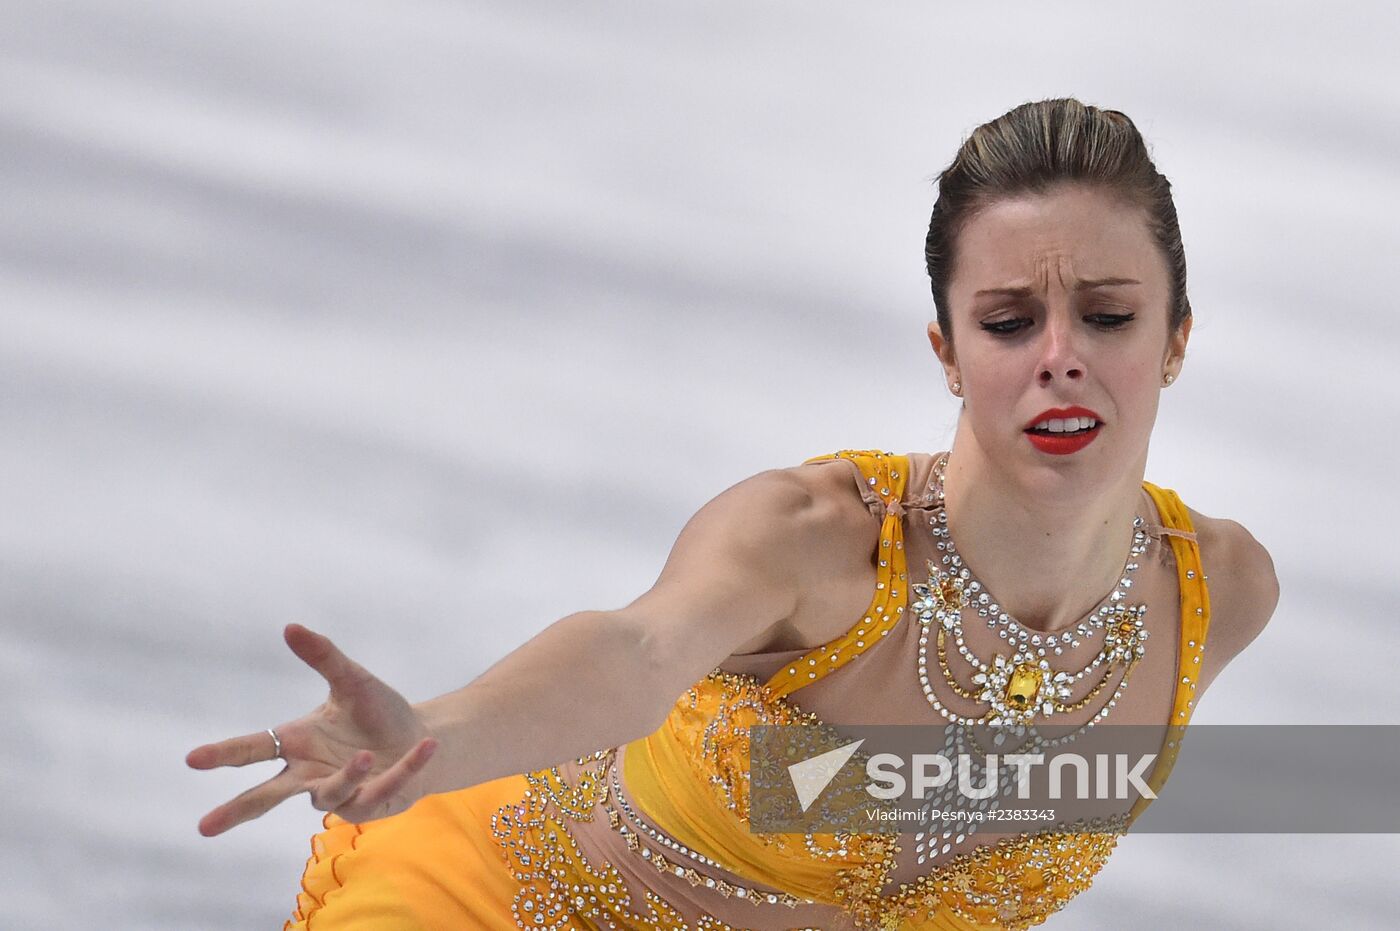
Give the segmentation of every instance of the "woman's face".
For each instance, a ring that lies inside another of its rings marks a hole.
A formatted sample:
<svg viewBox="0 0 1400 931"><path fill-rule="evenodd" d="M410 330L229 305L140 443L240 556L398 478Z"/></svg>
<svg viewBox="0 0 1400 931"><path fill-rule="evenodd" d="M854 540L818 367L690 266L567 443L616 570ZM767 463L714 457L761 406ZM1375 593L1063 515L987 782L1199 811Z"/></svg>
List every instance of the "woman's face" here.
<svg viewBox="0 0 1400 931"><path fill-rule="evenodd" d="M958 238L948 297L954 345L944 340L936 322L930 324L929 336L951 383L960 380L966 421L985 457L1017 471L1042 467L1074 471L1084 489L1105 487L1113 478L1143 465L1165 374L1177 375L1189 333L1190 319L1175 334L1168 331L1170 290L1166 263L1148 230L1145 213L1102 190L1079 185L1061 185L1044 194L1030 194L995 202L970 219ZM1049 409L1086 408L1100 424L1077 436L1036 431Z"/></svg>

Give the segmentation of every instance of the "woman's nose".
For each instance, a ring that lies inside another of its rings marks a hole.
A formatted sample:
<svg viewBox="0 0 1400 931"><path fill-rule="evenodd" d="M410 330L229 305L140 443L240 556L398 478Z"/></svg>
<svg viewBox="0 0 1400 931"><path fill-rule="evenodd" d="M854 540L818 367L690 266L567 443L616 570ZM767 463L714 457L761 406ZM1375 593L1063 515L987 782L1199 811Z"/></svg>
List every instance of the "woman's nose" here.
<svg viewBox="0 0 1400 931"><path fill-rule="evenodd" d="M1039 362L1038 377L1043 384L1058 379L1076 380L1084 376L1084 364L1081 357L1071 314L1052 311L1046 317L1042 335L1041 354Z"/></svg>

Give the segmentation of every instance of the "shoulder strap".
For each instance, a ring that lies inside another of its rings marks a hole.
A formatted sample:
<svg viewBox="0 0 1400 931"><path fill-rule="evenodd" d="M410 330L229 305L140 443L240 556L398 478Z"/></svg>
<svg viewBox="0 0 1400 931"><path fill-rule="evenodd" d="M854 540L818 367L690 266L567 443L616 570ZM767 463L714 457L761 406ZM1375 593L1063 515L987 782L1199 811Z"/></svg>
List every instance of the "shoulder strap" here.
<svg viewBox="0 0 1400 931"><path fill-rule="evenodd" d="M1164 534L1172 548L1178 572L1180 599L1180 636L1175 682L1175 697L1166 741L1147 783L1156 793L1165 784L1180 750L1182 739L1194 709L1194 694L1199 675L1210 624L1210 600L1199 545L1187 508L1175 492L1144 481L1143 487L1153 499L1162 518ZM1130 813L1130 822L1144 811L1150 800L1140 798Z"/></svg>
<svg viewBox="0 0 1400 931"><path fill-rule="evenodd" d="M1177 566L1181 608L1181 641L1177 707L1173 711L1173 721L1183 723L1190 718L1194 703L1193 693L1210 624L1210 606L1208 589L1198 541L1186 507L1175 491L1144 482L1144 487L1152 497L1162 518Z"/></svg>
<svg viewBox="0 0 1400 931"><path fill-rule="evenodd" d="M863 483L861 490L865 500L877 502L884 510L878 546L876 588L870 605L860 620L844 634L810 651L797 660L784 665L765 684L776 696L786 696L832 673L872 647L896 625L907 605L907 575L902 522L904 491L908 477L908 458L877 450L844 450L806 460L804 464L846 458L856 467Z"/></svg>

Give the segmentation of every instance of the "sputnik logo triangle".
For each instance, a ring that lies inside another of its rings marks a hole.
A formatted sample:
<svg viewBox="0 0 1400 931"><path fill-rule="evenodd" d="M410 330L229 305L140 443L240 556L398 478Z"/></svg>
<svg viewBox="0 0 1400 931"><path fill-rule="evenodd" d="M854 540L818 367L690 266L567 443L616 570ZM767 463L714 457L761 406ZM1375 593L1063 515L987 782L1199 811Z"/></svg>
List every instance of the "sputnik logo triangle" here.
<svg viewBox="0 0 1400 931"><path fill-rule="evenodd" d="M788 771L803 812L807 811L863 742L864 738L788 766Z"/></svg>

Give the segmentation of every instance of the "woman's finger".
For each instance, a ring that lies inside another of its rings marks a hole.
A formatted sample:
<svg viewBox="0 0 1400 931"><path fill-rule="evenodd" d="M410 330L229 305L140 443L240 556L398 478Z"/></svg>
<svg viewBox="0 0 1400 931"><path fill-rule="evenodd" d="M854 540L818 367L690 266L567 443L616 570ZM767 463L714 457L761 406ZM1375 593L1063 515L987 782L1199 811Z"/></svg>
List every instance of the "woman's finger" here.
<svg viewBox="0 0 1400 931"><path fill-rule="evenodd" d="M343 805L355 792L372 767L373 755L367 751L360 751L337 772L312 785L309 790L313 807L322 811L333 811Z"/></svg>
<svg viewBox="0 0 1400 931"><path fill-rule="evenodd" d="M188 753L186 759L187 765L196 769L209 769L225 766L242 766L257 762L269 761L277 758L277 744L266 730L258 733L245 735L198 747Z"/></svg>
<svg viewBox="0 0 1400 931"><path fill-rule="evenodd" d="M199 823L199 832L205 836L214 836L244 822L259 817L288 798L304 790L304 785L300 777L293 776L288 769L284 769L281 773L243 793L208 813Z"/></svg>
<svg viewBox="0 0 1400 931"><path fill-rule="evenodd" d="M363 679L367 672L343 653L326 637L298 624L292 623L284 627L284 640L296 655L319 673L327 682L333 695L339 693Z"/></svg>
<svg viewBox="0 0 1400 931"><path fill-rule="evenodd" d="M357 823L384 816L383 805L399 791L407 780L420 771L429 760L438 746L435 738L424 738L385 772L371 781L363 784L346 805L336 810L336 814L348 821Z"/></svg>

